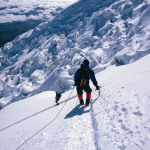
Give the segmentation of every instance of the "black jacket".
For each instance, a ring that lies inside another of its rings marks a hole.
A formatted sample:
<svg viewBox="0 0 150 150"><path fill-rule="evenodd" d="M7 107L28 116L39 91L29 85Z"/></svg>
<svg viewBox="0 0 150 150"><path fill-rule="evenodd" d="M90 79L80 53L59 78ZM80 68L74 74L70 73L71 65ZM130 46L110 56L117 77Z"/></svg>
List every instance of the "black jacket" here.
<svg viewBox="0 0 150 150"><path fill-rule="evenodd" d="M78 86L79 86L83 87L88 85L89 87L89 80L91 79L95 87L96 85L97 87L97 80L96 80L94 71L89 68L89 67L82 64L81 66L76 72L74 76L75 85Z"/></svg>

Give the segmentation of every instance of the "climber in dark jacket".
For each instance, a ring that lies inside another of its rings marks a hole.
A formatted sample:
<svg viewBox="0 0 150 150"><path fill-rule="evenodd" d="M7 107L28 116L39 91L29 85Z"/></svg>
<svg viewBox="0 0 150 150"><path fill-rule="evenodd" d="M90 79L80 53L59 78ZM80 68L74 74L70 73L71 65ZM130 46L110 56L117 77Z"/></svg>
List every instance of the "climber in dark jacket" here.
<svg viewBox="0 0 150 150"><path fill-rule="evenodd" d="M96 80L94 71L89 68L89 60L85 59L81 65L81 66L76 72L74 76L75 85L77 90L78 97L80 102L80 105L84 105L83 97L82 93L83 95L83 89L86 93L86 105L89 105L91 97L91 91L92 91L89 84L89 80L91 79L93 83L96 88L97 91L99 88L98 84Z"/></svg>

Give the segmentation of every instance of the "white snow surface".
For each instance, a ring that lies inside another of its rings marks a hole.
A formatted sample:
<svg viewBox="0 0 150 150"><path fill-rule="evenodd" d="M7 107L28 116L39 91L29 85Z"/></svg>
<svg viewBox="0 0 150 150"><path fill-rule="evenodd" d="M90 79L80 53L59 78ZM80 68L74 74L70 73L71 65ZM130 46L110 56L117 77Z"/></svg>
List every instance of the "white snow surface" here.
<svg viewBox="0 0 150 150"><path fill-rule="evenodd" d="M20 149L37 150L47 150L51 149L60 150L96 150L150 150L150 117L149 113L150 105L150 31L149 17L150 7L150 1L142 0L119 0L121 1L107 0L103 1L99 0L80 0L67 8L46 22L42 23L36 28L25 33L0 48L0 146L0 150ZM94 70L98 83L101 87L101 96L94 102L98 95L98 91L95 91L95 87L91 84L93 90L92 95L93 104L88 107L79 107L76 89L72 90L73 80L73 75L86 57L90 62L90 68ZM63 92L59 106L55 107L55 91ZM63 87L59 87L60 83ZM36 136L32 136L37 132ZM27 141L24 145L21 144Z"/></svg>
<svg viewBox="0 0 150 150"><path fill-rule="evenodd" d="M117 1L111 0L107 1L93 0L80 0L68 7L53 18L46 22L41 24L37 27L19 36L12 41L4 45L0 50L0 107L4 107L11 103L30 96L34 90L35 92L45 82L52 72L60 68L63 68L67 70L69 75L72 79L75 72L85 58L89 59L91 68L98 72L103 70L109 66L114 65L118 66L121 65L129 64L150 53L150 33L149 15L150 6L149 1L139 0L125 0ZM20 4L19 0L16 4ZM30 4L26 0L26 4ZM42 3L48 2L47 0ZM47 89L43 89L42 91Z"/></svg>
<svg viewBox="0 0 150 150"><path fill-rule="evenodd" d="M50 91L40 93L31 97L14 103L4 108L0 111L0 149L5 150L16 149L21 146L19 149L38 150L48 150L52 149L59 150L122 150L126 149L129 150L149 150L150 146L150 117L149 113L150 105L150 66L149 68L150 60L150 55L148 55L131 64L118 67L114 66L115 65L109 67L104 71L97 73L96 76L101 87L101 96L93 104L88 107L83 106L81 107L78 106L78 100L75 89L64 93L60 101L61 102L59 106L55 106L55 93ZM92 103L98 96L98 91L92 86L93 90L92 95ZM48 124L50 124L23 145L21 144L41 129Z"/></svg>

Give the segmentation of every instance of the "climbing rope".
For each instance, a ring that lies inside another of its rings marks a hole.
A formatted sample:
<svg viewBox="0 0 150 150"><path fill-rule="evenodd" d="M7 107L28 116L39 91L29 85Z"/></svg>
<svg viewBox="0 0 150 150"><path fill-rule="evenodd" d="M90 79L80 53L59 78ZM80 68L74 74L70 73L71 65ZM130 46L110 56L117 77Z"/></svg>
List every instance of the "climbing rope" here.
<svg viewBox="0 0 150 150"><path fill-rule="evenodd" d="M34 134L26 140L24 141L26 142L22 143L18 148L17 146L16 150L20 149L23 145L24 145L35 136L44 129L48 126L55 120L56 120L56 119L62 111L65 106L67 103L70 97L73 92L74 88L73 88L68 98L63 106L56 116L48 123L42 128L39 130Z"/></svg>

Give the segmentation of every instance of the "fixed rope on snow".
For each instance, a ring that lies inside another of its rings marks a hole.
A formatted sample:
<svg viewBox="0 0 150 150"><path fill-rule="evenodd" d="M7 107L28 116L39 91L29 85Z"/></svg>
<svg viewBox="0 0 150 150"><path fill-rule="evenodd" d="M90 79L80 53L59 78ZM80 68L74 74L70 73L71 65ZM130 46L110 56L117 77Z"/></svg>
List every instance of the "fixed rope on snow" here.
<svg viewBox="0 0 150 150"><path fill-rule="evenodd" d="M34 134L26 140L25 139L25 143L24 141L18 148L17 146L16 150L20 149L23 145L24 145L35 136L44 129L52 123L59 115L62 111L68 101L70 97L73 92L74 88L73 88L68 98L63 106L56 116L48 123L42 128L39 130Z"/></svg>

